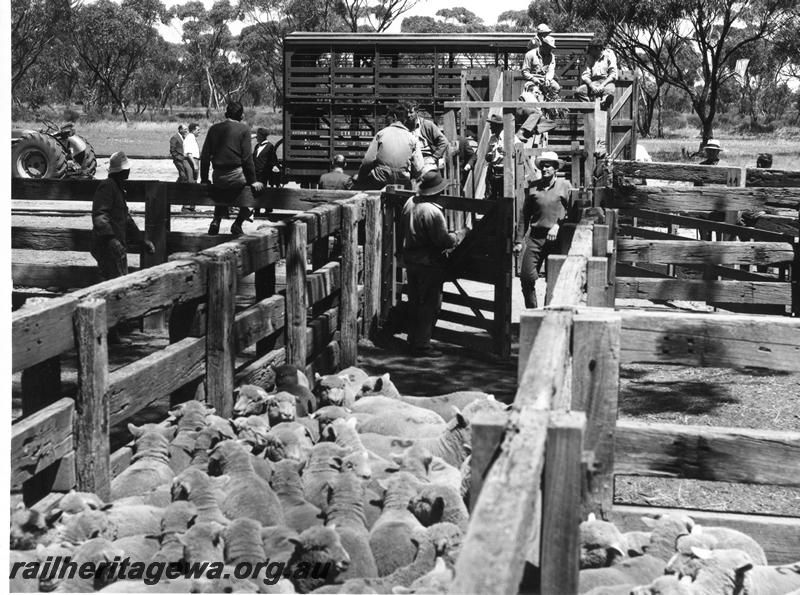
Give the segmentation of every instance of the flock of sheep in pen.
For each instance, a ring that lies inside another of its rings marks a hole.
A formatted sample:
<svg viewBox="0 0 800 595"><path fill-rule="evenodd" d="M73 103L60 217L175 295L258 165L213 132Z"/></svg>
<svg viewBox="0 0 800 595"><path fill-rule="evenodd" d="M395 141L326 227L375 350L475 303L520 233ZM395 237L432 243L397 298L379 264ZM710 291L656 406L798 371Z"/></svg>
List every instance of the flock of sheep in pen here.
<svg viewBox="0 0 800 595"><path fill-rule="evenodd" d="M115 562L175 568L184 574L156 581L99 571L92 576L12 578L10 591L113 592L409 593L447 593L468 521L471 420L481 410L506 408L485 392L459 392L437 397L402 397L387 375L371 377L357 367L318 379L312 393L306 377L291 365L277 367L273 393L252 385L239 387L232 420L223 418L198 400L175 407L166 423L128 426L136 441L131 464L113 480L108 504L92 493L70 492L46 515L20 505L11 512L11 567L69 556L72 561L108 565ZM776 595L800 591L800 566L769 567L763 550L751 537L731 529L700 527L687 518L666 516L650 520L652 531L622 534L613 524L591 518L581 524L580 593L725 594ZM199 575L188 576L185 569L208 563Z"/></svg>

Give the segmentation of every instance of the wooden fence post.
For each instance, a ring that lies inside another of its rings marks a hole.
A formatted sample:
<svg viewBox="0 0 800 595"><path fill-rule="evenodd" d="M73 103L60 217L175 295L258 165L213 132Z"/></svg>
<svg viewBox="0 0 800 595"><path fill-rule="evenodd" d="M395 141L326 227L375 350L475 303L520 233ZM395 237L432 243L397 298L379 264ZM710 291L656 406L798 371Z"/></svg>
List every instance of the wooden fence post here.
<svg viewBox="0 0 800 595"><path fill-rule="evenodd" d="M542 510L541 561L541 592L574 595L578 594L578 582L580 559L579 536L581 488L581 464L583 452L583 436L586 426L586 416L581 412L556 411L551 414L547 435Z"/></svg>
<svg viewBox="0 0 800 595"><path fill-rule="evenodd" d="M167 238L170 228L170 205L165 184L158 182L147 182L145 188L145 238L149 240L154 244L155 252L151 255L142 247L140 253L140 268L148 268L167 262L168 258L167 247ZM166 314L163 310L142 318L142 324L143 330L162 331L166 329Z"/></svg>
<svg viewBox="0 0 800 595"><path fill-rule="evenodd" d="M208 404L215 408L217 415L228 417L232 414L233 404L235 349L233 331L235 311L235 299L237 283L234 252L224 252L209 262L208 285L206 348L206 377L205 381L206 397Z"/></svg>
<svg viewBox="0 0 800 595"><path fill-rule="evenodd" d="M596 142L596 114L597 110L584 113L584 150L585 154L584 169L584 182L583 187L587 189L592 187L595 160Z"/></svg>
<svg viewBox="0 0 800 595"><path fill-rule="evenodd" d="M365 199L365 233L364 256L364 303L362 317L362 336L371 339L376 331L378 324L378 314L380 310L381 286L381 266L380 252L382 248L382 233L383 229L381 217L381 200L379 196L370 196Z"/></svg>
<svg viewBox="0 0 800 595"><path fill-rule="evenodd" d="M493 334L494 352L502 357L509 357L511 350L511 327L513 258L512 245L512 239L514 231L512 223L512 213L514 202L513 196L498 198L496 202L497 210L496 245L499 260L494 287L494 323Z"/></svg>
<svg viewBox="0 0 800 595"><path fill-rule="evenodd" d="M616 294L616 250L618 211L615 209L605 209L606 222L609 232L609 238L613 243L610 251L607 256L608 260L607 273L607 297L606 306L612 308L615 306Z"/></svg>
<svg viewBox="0 0 800 595"><path fill-rule="evenodd" d="M386 195L381 195L382 225L381 262L381 291L380 326L384 325L388 319L390 310L395 304L395 278L396 274L395 251L395 209L386 196L393 193L393 189L387 186Z"/></svg>
<svg viewBox="0 0 800 595"><path fill-rule="evenodd" d="M357 229L359 213L359 208L357 204L341 204L341 228L342 254L341 269L340 314L339 319L341 335L340 342L340 364L343 368L355 365L357 360L358 330L357 320L359 303L358 294L358 238Z"/></svg>
<svg viewBox="0 0 800 595"><path fill-rule="evenodd" d="M550 255L547 260L546 273L546 288L545 305L549 305L560 272L563 265L566 261L567 257L566 255Z"/></svg>
<svg viewBox="0 0 800 595"><path fill-rule="evenodd" d="M75 399L74 441L76 454L77 489L81 491L93 492L106 502L110 497L110 449L109 426L109 403L106 397L109 382L107 333L106 300L92 298L82 301L77 305L74 317L74 323L78 361L78 388Z"/></svg>
<svg viewBox="0 0 800 595"><path fill-rule="evenodd" d="M296 365L301 371L305 371L307 356L306 336L307 318L307 288L306 281L307 247L306 240L307 234L305 222L299 219L292 219L287 227L288 235L288 245L286 253L286 363Z"/></svg>
<svg viewBox="0 0 800 595"><path fill-rule="evenodd" d="M587 292L587 305L591 307L599 307L606 306L607 302L607 257L591 257L587 259L586 268Z"/></svg>
<svg viewBox="0 0 800 595"><path fill-rule="evenodd" d="M515 156L514 152L515 130L515 119L514 114L504 109L503 118L504 125L503 132L503 150L505 154L503 161L504 165L504 180L502 197L514 197L515 191L515 182L514 178L515 168Z"/></svg>
<svg viewBox="0 0 800 595"><path fill-rule="evenodd" d="M487 473L496 458L504 438L509 413L493 410L479 411L471 422L472 434L472 454L470 458L470 474L469 511L473 510L477 502Z"/></svg>
<svg viewBox="0 0 800 595"><path fill-rule="evenodd" d="M573 356L572 411L586 411L587 423L584 439L584 449L594 453L593 469L587 470L588 486L583 503L583 519L592 511L600 518L607 519L611 511L614 489L614 436L618 407L620 349L621 318L612 312L599 310L576 314L573 319L573 339L572 350Z"/></svg>

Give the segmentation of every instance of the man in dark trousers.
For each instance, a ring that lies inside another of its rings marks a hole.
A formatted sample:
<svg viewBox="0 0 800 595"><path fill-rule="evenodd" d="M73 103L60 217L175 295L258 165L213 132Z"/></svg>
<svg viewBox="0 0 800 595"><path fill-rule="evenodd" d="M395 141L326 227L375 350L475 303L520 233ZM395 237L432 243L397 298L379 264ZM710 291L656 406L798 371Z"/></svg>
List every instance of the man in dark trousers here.
<svg viewBox="0 0 800 595"><path fill-rule="evenodd" d="M186 161L183 143L188 130L182 123L178 128L178 132L170 138L170 155L178 172L178 177L177 182L188 182L193 180L192 173L190 168Z"/></svg>
<svg viewBox="0 0 800 595"><path fill-rule="evenodd" d="M92 214L93 228L91 253L96 260L105 280L111 279L128 274L127 257L127 241L143 242L145 248L150 254L155 251L154 245L148 240L144 240L142 233L131 216L127 205L125 183L130 173L130 163L124 152L119 151L111 155L107 179L101 182L97 188L93 197Z"/></svg>
<svg viewBox="0 0 800 595"><path fill-rule="evenodd" d="M256 180L267 186L274 182L276 175L280 173L278 166L278 159L275 147L268 139L268 133L267 129L263 127L258 127L256 133L256 145L253 152L253 157L256 176Z"/></svg>
<svg viewBox="0 0 800 595"><path fill-rule="evenodd" d="M444 180L438 170L430 170L423 175L416 196L410 197L403 207L402 224L404 235L402 255L407 274L409 301L409 322L408 343L412 355L419 357L436 357L442 354L431 347L431 337L441 306L446 267L446 253L462 241L468 230L464 228L455 232L448 232L443 208L435 199L447 188L448 182Z"/></svg>
<svg viewBox="0 0 800 595"><path fill-rule="evenodd" d="M352 177L343 172L347 164L344 155L338 154L333 157L331 171L321 175L318 184L320 189L341 190L350 190L353 185Z"/></svg>
<svg viewBox="0 0 800 595"><path fill-rule="evenodd" d="M554 151L544 151L535 161L535 165L541 172L542 177L531 184L529 192L524 201L521 215L518 219L514 249L515 254L523 251L520 276L525 308L537 308L537 301L535 287L541 265L546 262L547 255L555 252L560 227L566 217L569 204L571 186L568 181L556 177L556 173L564 165Z"/></svg>
<svg viewBox="0 0 800 595"><path fill-rule="evenodd" d="M414 134L418 141L425 165L433 167L439 168L439 161L447 154L449 143L447 138L434 122L425 118L419 113L418 106L411 104L408 107L408 118L406 124L407 128Z"/></svg>
<svg viewBox="0 0 800 595"><path fill-rule="evenodd" d="M227 120L214 124L209 129L201 153L201 183L209 184L209 168L213 164L213 174L212 195L216 201L230 204L237 197L250 197L252 192L259 192L264 188L264 184L256 179L249 126L241 122L244 110L240 102L232 101L227 106L225 114ZM231 228L231 234L236 237L243 234L242 224L252 214L248 207L240 207L238 215ZM226 214L227 206L217 205L208 231L209 235L218 235L222 217Z"/></svg>

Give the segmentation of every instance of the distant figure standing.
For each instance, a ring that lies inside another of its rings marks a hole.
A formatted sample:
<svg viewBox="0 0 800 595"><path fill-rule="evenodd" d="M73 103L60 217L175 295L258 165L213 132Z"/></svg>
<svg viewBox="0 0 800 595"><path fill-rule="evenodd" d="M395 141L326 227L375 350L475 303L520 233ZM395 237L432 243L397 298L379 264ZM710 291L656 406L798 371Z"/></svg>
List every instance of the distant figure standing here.
<svg viewBox="0 0 800 595"><path fill-rule="evenodd" d="M422 175L425 164L417 138L412 131L415 125L415 118L410 117L410 113L407 105L401 104L394 107L390 112L394 120L390 125L380 130L374 137L367 150L359 170L357 185L359 189L380 189L390 184L398 184L410 189L412 179L417 179Z"/></svg>
<svg viewBox="0 0 800 595"><path fill-rule="evenodd" d="M485 158L487 162L485 185L485 193L484 198L489 199L496 199L502 196L504 188L504 124L502 116L495 114L486 120L490 127L490 137Z"/></svg>
<svg viewBox="0 0 800 595"><path fill-rule="evenodd" d="M613 51L605 48L606 42L604 37L598 34L593 37L589 44L585 67L581 75L581 85L576 88L575 95L578 101L593 101L597 98L601 97L601 109L608 110L614 101L615 83L617 75L617 60Z"/></svg>
<svg viewBox="0 0 800 595"><path fill-rule="evenodd" d="M535 165L541 172L542 177L531 184L529 193L525 199L517 226L514 253L522 253L520 280L526 308L537 308L535 285L539 275L539 270L549 254L554 253L557 248L557 240L561 225L566 217L569 201L571 186L569 182L556 176L563 163L554 151L545 151L535 159Z"/></svg>
<svg viewBox="0 0 800 595"><path fill-rule="evenodd" d="M259 192L264 188L264 184L256 180L249 127L241 121L244 111L241 103L234 101L228 103L225 114L226 120L215 124L209 128L201 153L201 165L200 169L201 183L209 184L209 168L213 163L213 190L216 202L230 203L240 195L249 195L250 191ZM231 235L238 236L243 234L242 224L252 214L248 207L240 207L237 217L231 227ZM218 235L222 217L226 215L227 207L219 204L215 206L214 215L208 231L209 235Z"/></svg>
<svg viewBox="0 0 800 595"><path fill-rule="evenodd" d="M187 134L187 128L182 124L179 125L177 133L170 138L170 155L178 172L178 177L177 182L186 182L190 181L191 171L186 162L184 147L184 138Z"/></svg>
<svg viewBox="0 0 800 595"><path fill-rule="evenodd" d="M455 232L448 232L443 207L435 200L448 186L438 170L431 170L424 174L416 195L408 199L402 210L403 244L403 261L406 267L409 301L409 322L408 343L412 355L418 357L436 357L442 354L430 346L431 336L441 307L446 268L446 252L462 241L468 230L464 228Z"/></svg>
<svg viewBox="0 0 800 595"><path fill-rule="evenodd" d="M458 154L461 167L460 178L460 182L462 189L467 180L470 171L474 170L477 159L477 152L478 144L475 138L475 134L471 131L467 131L465 136L458 136Z"/></svg>
<svg viewBox="0 0 800 595"><path fill-rule="evenodd" d="M769 153L761 153L757 156L756 167L759 168L765 168L767 169L772 168L773 160L773 155Z"/></svg>
<svg viewBox="0 0 800 595"><path fill-rule="evenodd" d="M698 164L703 165L707 165L716 166L720 165L720 154L723 150L718 140L712 138L707 140L703 148L705 159ZM700 217L708 220L721 222L725 221L725 213L720 211L713 211L704 216ZM712 230L697 230L701 240L708 241L712 240ZM704 186L704 182L698 180L693 186Z"/></svg>
<svg viewBox="0 0 800 595"><path fill-rule="evenodd" d="M276 175L280 173L277 154L275 147L272 142L268 140L268 132L266 128L262 127L258 127L256 133L256 145L253 153L254 164L256 176L256 180L262 183L266 186L271 185L275 186Z"/></svg>
<svg viewBox="0 0 800 595"><path fill-rule="evenodd" d="M200 151L196 136L200 133L200 126L196 123L190 123L186 134L183 139L183 148L185 160L185 168L189 177L188 181L196 183L199 181L200 160ZM195 205L183 205L181 212L196 212Z"/></svg>
<svg viewBox="0 0 800 595"><path fill-rule="evenodd" d="M337 190L350 190L353 185L352 177L343 172L347 164L344 155L336 154L332 161L332 171L321 175L318 184L320 189Z"/></svg>
<svg viewBox="0 0 800 595"><path fill-rule="evenodd" d="M99 184L94 194L92 208L92 219L93 225L91 254L96 260L103 278L107 280L128 274L127 253L127 241L142 242L147 253L155 253L155 246L148 240L144 240L142 233L131 216L127 205L125 183L130 173L130 163L125 153L121 151L111 155L108 172L108 178Z"/></svg>

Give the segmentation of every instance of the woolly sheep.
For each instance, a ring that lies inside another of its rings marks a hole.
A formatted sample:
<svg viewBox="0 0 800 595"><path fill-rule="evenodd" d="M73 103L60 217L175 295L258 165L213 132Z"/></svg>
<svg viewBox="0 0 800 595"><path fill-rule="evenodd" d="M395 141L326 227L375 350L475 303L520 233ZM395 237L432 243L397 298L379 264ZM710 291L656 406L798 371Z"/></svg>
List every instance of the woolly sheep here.
<svg viewBox="0 0 800 595"><path fill-rule="evenodd" d="M138 427L128 423L128 429L135 438L135 446L136 452L132 458L132 464L111 481L111 500L145 493L173 479L174 473L169 465L169 440L174 436L175 428L163 429Z"/></svg>
<svg viewBox="0 0 800 595"><path fill-rule="evenodd" d="M270 425L273 429L282 422L291 422L295 420L297 416L297 397L286 391L282 391L277 393L269 395L266 402L266 413L268 417Z"/></svg>
<svg viewBox="0 0 800 595"><path fill-rule="evenodd" d="M682 565L694 558L691 549L695 547L713 550L720 549L737 549L747 553L755 565L767 565L767 560L763 548L751 537L739 531L723 527L705 527L696 524L689 535L681 535L676 540L676 554L669 560L668 569L678 574L682 574Z"/></svg>
<svg viewBox="0 0 800 595"><path fill-rule="evenodd" d="M304 417L315 411L317 407L317 402L316 398L310 389L307 377L293 365L285 365L276 369L276 375L274 392L288 392L296 397L296 408L298 416Z"/></svg>
<svg viewBox="0 0 800 595"><path fill-rule="evenodd" d="M237 389L235 401L233 409L233 414L238 417L245 417L254 415L258 416L266 412L266 403L269 397L267 391L255 385L242 385Z"/></svg>
<svg viewBox="0 0 800 595"><path fill-rule="evenodd" d="M301 464L293 460L282 460L276 464L272 482L272 486L282 506L287 526L297 531L301 532L310 527L323 524L320 514L322 510L305 500L300 473Z"/></svg>
<svg viewBox="0 0 800 595"><path fill-rule="evenodd" d="M196 522L214 522L224 525L229 522L219 507L219 502L225 493L220 491L219 498L212 484L212 479L203 471L197 468L191 467L174 478L172 485L172 494L173 500L188 500L196 507L197 515Z"/></svg>
<svg viewBox="0 0 800 595"><path fill-rule="evenodd" d="M96 568L98 564L112 561L115 557L124 558L124 553L120 550L115 548L109 540L104 538L93 538L81 544L73 553L72 560L79 567L83 564L93 564ZM84 579L77 572L74 577L68 577L59 581L54 592L65 592L80 593L91 592L104 587L108 578L102 573Z"/></svg>
<svg viewBox="0 0 800 595"><path fill-rule="evenodd" d="M412 499L410 506L413 513L423 526L429 526L436 523L446 522L451 523L466 531L469 521L469 514L458 490L452 487L438 484L427 484L419 487L417 493Z"/></svg>
<svg viewBox="0 0 800 595"><path fill-rule="evenodd" d="M63 512L58 509L46 515L35 509L29 509L21 502L11 510L10 527L10 549L23 550L35 549L38 544L48 545L52 543L57 533L56 523Z"/></svg>
<svg viewBox="0 0 800 595"><path fill-rule="evenodd" d="M322 407L331 405L351 408L354 404L356 400L356 394L352 389L348 381L336 375L331 375L321 376L317 374L315 380L314 395L316 396L318 405Z"/></svg>
<svg viewBox="0 0 800 595"><path fill-rule="evenodd" d="M580 570L579 575L579 584L578 593L586 593L600 586L613 586L622 584L635 585L648 584L660 575L664 574L665 562L650 555L643 556L627 559L612 566L603 568L591 568Z"/></svg>
<svg viewBox="0 0 800 595"><path fill-rule="evenodd" d="M417 579L407 588L400 586L393 587L392 593L399 594L419 593L432 594L443 594L448 593L454 577L454 571L445 564L444 560L440 558L436 560L435 568L428 573Z"/></svg>
<svg viewBox="0 0 800 595"><path fill-rule="evenodd" d="M590 514L587 520L582 522L579 526L580 565L582 569L607 567L613 565L616 559L625 557L627 549L623 535L613 523L597 519L594 514Z"/></svg>
<svg viewBox="0 0 800 595"><path fill-rule="evenodd" d="M124 552L124 558L128 558L132 564L138 562L147 565L160 549L159 538L155 535L133 535L114 540L111 545Z"/></svg>
<svg viewBox="0 0 800 595"><path fill-rule="evenodd" d="M333 527L315 526L304 531L294 541L296 549L292 562L292 567L298 567L302 565L312 568L316 567L326 569L327 573L322 576L307 576L299 578L292 575L291 580L299 592L306 593L318 588L325 584L346 580L341 575L349 569L351 562L351 558L337 530Z"/></svg>
<svg viewBox="0 0 800 595"><path fill-rule="evenodd" d="M197 522L182 535L178 537L184 548L184 559L189 563L212 562L224 562L224 552L223 527L217 523Z"/></svg>

